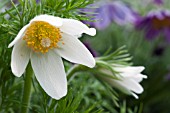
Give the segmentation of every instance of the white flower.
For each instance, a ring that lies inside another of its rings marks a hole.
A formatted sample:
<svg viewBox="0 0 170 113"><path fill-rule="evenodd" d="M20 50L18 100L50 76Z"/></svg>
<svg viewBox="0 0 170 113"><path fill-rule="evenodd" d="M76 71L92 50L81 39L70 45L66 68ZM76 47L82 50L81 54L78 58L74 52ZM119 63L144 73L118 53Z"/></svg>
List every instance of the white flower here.
<svg viewBox="0 0 170 113"><path fill-rule="evenodd" d="M111 78L107 76L99 76L101 77L106 81L112 86L118 89L127 94L133 95L137 100L138 98L139 97L135 94L141 94L143 92L143 88L139 83L144 79L142 78L147 78L147 76L140 73L144 70L144 67L140 66L136 67L128 66L124 66L118 65L120 66L115 65L117 66L113 66L114 71L116 71L117 72L115 76L119 78L117 79L119 80ZM112 72L111 72L107 70L101 70L105 73L111 76L113 76Z"/></svg>
<svg viewBox="0 0 170 113"><path fill-rule="evenodd" d="M66 76L62 59L63 58L71 62L81 64L87 66L91 68L95 66L95 60L92 55L84 45L79 41L78 37L83 33L93 36L96 34L96 30L93 28L89 28L84 24L78 20L61 18L48 15L39 15L32 19L29 24L25 25L19 32L15 39L10 43L8 47L14 46L12 52L11 66L13 74L19 77L23 74L30 59L33 70L38 81L47 94L53 98L59 99L66 95L67 91L67 83Z"/></svg>

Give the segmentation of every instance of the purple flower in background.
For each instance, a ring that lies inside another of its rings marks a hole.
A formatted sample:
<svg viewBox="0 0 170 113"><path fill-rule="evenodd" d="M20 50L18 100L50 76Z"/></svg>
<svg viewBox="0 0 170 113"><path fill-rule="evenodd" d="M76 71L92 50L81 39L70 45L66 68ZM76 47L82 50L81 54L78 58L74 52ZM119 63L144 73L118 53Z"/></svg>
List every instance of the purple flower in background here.
<svg viewBox="0 0 170 113"><path fill-rule="evenodd" d="M36 0L36 3L39 3L40 1L41 0Z"/></svg>
<svg viewBox="0 0 170 113"><path fill-rule="evenodd" d="M148 15L139 20L136 25L136 28L140 30L144 30L146 34L147 35L145 35L147 39L151 40L159 36L159 35L164 36L167 41L170 42L170 11L168 10L155 10L157 11L152 11L148 13Z"/></svg>
<svg viewBox="0 0 170 113"><path fill-rule="evenodd" d="M165 80L168 80L169 82L170 78L170 72L165 76Z"/></svg>
<svg viewBox="0 0 170 113"><path fill-rule="evenodd" d="M86 21L85 23L90 25L98 29L103 29L110 25L113 21L120 25L124 25L128 23L134 23L137 19L138 15L127 5L120 1L101 1L94 4L92 4L98 7L100 8L92 9L93 8L89 9L84 9L85 12L93 12L96 14L90 15L90 14L86 16L94 16L93 20L98 20L95 22L88 22Z"/></svg>
<svg viewBox="0 0 170 113"><path fill-rule="evenodd" d="M154 3L160 5L164 4L163 3L163 0L153 0Z"/></svg>

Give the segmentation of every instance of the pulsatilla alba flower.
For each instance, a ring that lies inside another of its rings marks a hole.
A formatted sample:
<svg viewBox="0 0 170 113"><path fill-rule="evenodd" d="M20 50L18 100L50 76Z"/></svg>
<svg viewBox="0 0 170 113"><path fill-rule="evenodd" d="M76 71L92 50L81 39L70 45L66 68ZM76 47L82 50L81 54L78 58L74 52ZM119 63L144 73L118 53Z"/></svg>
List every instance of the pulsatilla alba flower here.
<svg viewBox="0 0 170 113"><path fill-rule="evenodd" d="M144 70L144 67L140 66L136 67L126 66L113 66L113 69L116 73L114 76L111 71L105 70L101 70L108 75L110 76L107 76L102 75L98 76L100 77L108 83L113 87L117 88L118 89L126 94L128 94L133 95L137 100L138 98L139 97L135 94L141 94L143 92L143 88L139 83L144 79L142 78L147 78L147 76L140 73ZM116 75L117 79L114 79ZM114 78L111 77L113 76Z"/></svg>
<svg viewBox="0 0 170 113"><path fill-rule="evenodd" d="M9 44L9 48L10 47L14 46L12 52L11 66L13 74L19 77L23 74L30 59L33 70L38 81L47 94L53 98L59 99L66 95L67 91L67 84L66 75L64 69L64 65L63 65L61 57L71 62L81 64L87 66L91 68L95 66L95 60L92 55L84 45L79 41L78 37L83 33L93 36L96 34L96 30L93 28L89 28L84 24L78 20L61 18L48 15L39 15L32 19L29 24L25 25L19 32L15 39Z"/></svg>

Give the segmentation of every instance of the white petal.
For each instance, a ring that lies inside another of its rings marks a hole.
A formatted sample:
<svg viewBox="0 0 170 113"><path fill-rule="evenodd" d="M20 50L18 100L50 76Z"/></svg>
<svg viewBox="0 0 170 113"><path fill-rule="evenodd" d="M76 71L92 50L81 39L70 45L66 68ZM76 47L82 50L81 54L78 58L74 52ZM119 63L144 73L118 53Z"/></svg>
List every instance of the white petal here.
<svg viewBox="0 0 170 113"><path fill-rule="evenodd" d="M67 91L67 84L66 75L64 69L64 68L61 57L56 54L56 53L52 51L48 51L50 52L44 54L40 53L32 53L31 58L31 63L36 77L41 86L47 94L53 98L58 100L59 99L66 95Z"/></svg>
<svg viewBox="0 0 170 113"><path fill-rule="evenodd" d="M127 67L114 67L115 70L119 72L121 72L124 73L122 72L127 73L135 73L136 74L142 72L145 68L142 66L129 66Z"/></svg>
<svg viewBox="0 0 170 113"><path fill-rule="evenodd" d="M139 75L133 76L134 77L130 79L132 79L139 83L140 82L143 80L144 77L146 80L147 76L142 74L137 74Z"/></svg>
<svg viewBox="0 0 170 113"><path fill-rule="evenodd" d="M60 28L61 31L68 34L75 36L81 36L82 33L85 33L92 36L96 35L96 29L87 27L87 25L86 25L81 22L77 20L71 19L63 19L63 24Z"/></svg>
<svg viewBox="0 0 170 113"><path fill-rule="evenodd" d="M91 68L95 66L95 60L92 55L89 51L78 39L73 37L73 36L66 34L62 34L62 40L64 43L65 44L58 43L59 46L60 47L54 50L61 56L67 60L71 62L81 64L87 66Z"/></svg>
<svg viewBox="0 0 170 113"><path fill-rule="evenodd" d="M24 26L19 32L15 38L8 46L9 49L11 47L21 39L25 31L29 25L30 24L28 24Z"/></svg>
<svg viewBox="0 0 170 113"><path fill-rule="evenodd" d="M38 16L37 16L30 21L30 23L34 21L42 21L47 22L52 25L57 27L62 26L63 23L61 18L50 15L40 15Z"/></svg>
<svg viewBox="0 0 170 113"><path fill-rule="evenodd" d="M14 46L13 50L12 51L11 66L13 74L17 76L18 77L20 77L24 72L29 61L30 55L30 49L26 46L26 42L22 41L24 40L19 40Z"/></svg>
<svg viewBox="0 0 170 113"><path fill-rule="evenodd" d="M131 67L133 66L130 66L126 67L113 67L114 70L118 72L120 72L120 74L124 77L133 77L134 75L134 77L138 74L142 72L144 69L144 67L142 66L135 66Z"/></svg>
<svg viewBox="0 0 170 113"><path fill-rule="evenodd" d="M125 86L121 84L122 81L117 80L109 78L109 77L100 76L103 80L107 81L111 86L116 88L125 93L126 94L131 94L131 91L125 87L123 87Z"/></svg>
<svg viewBox="0 0 170 113"><path fill-rule="evenodd" d="M103 80L104 79L110 84L114 87L118 88L118 89L127 94L131 94L131 92L135 92L135 93L139 94L143 92L143 88L142 87L139 83L132 79L127 79L125 78L121 80L109 79L111 78L106 77L104 78L103 76Z"/></svg>
<svg viewBox="0 0 170 113"><path fill-rule="evenodd" d="M138 95L134 94L136 93L131 92L131 96L132 94L137 100L139 98Z"/></svg>
<svg viewBox="0 0 170 113"><path fill-rule="evenodd" d="M120 85L130 90L131 91L136 93L139 94L143 92L143 87L137 82L131 79L125 79L122 81L116 81L119 82Z"/></svg>

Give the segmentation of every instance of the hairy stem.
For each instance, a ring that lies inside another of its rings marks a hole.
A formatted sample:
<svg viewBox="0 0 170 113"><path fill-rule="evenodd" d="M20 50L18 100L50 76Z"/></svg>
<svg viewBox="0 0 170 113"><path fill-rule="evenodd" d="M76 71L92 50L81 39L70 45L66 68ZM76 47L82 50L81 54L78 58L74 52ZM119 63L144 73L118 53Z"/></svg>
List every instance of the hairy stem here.
<svg viewBox="0 0 170 113"><path fill-rule="evenodd" d="M91 69L87 67L82 65L76 65L72 67L67 73L67 79L70 80L75 74L77 72L90 70Z"/></svg>
<svg viewBox="0 0 170 113"><path fill-rule="evenodd" d="M23 96L22 101L21 109L21 113L28 113L28 109L30 102L31 95L32 83L32 79L33 71L30 63L27 67L25 75L24 88Z"/></svg>

